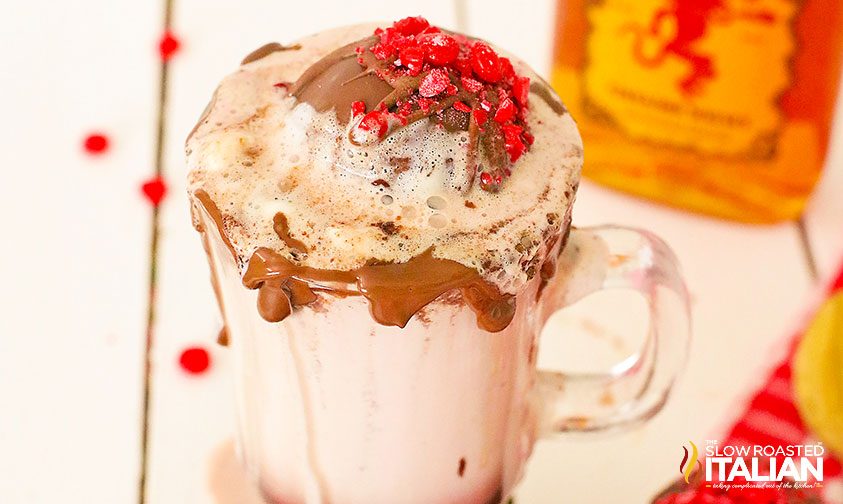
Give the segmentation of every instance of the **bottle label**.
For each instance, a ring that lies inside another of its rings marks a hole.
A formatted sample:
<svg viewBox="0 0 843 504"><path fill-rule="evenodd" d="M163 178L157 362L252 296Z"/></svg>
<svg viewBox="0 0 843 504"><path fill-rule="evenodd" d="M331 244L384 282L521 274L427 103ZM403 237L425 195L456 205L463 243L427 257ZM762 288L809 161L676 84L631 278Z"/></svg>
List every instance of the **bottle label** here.
<svg viewBox="0 0 843 504"><path fill-rule="evenodd" d="M795 50L794 24L798 9L797 0L587 0L588 31L584 75L584 109L592 118L609 124L637 140L693 150L706 155L749 158L768 158L774 155L779 131L784 123L779 100L792 82L790 62Z"/></svg>

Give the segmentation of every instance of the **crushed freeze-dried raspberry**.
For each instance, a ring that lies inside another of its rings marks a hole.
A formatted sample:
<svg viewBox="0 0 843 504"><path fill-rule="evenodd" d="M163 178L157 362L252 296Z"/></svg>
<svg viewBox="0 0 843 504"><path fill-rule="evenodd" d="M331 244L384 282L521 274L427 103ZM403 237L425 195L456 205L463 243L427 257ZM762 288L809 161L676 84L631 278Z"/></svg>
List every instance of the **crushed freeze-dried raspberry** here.
<svg viewBox="0 0 843 504"><path fill-rule="evenodd" d="M461 82L464 88L468 91L472 93L476 93L482 90L484 86L482 83L475 79L469 77L461 76Z"/></svg>
<svg viewBox="0 0 843 504"><path fill-rule="evenodd" d="M457 110L463 112L469 113L472 109L469 106L462 102L457 102L452 106Z"/></svg>
<svg viewBox="0 0 843 504"><path fill-rule="evenodd" d="M515 125L506 125L502 126L505 142L505 148L510 157L510 161L514 163L525 152L526 148L525 144L521 141L522 128Z"/></svg>
<svg viewBox="0 0 843 504"><path fill-rule="evenodd" d="M501 78L500 59L494 50L486 44L479 42L475 42L471 49L471 65L476 75L486 82L493 83L498 82Z"/></svg>
<svg viewBox="0 0 843 504"><path fill-rule="evenodd" d="M511 99L507 97L500 101L496 112L494 118L497 123L503 124L510 120L514 116L515 112L515 106Z"/></svg>
<svg viewBox="0 0 843 504"><path fill-rule="evenodd" d="M404 35L414 35L418 34L430 26L428 21L423 17L417 16L415 17L408 17L400 20L394 23L394 28Z"/></svg>
<svg viewBox="0 0 843 504"><path fill-rule="evenodd" d="M381 111L376 110L366 114L362 119L358 127L364 131L375 131L377 135L380 139L385 136L388 129L388 123L387 114Z"/></svg>
<svg viewBox="0 0 843 504"><path fill-rule="evenodd" d="M530 84L530 79L526 77L516 77L512 87L512 95L521 107L527 107Z"/></svg>
<svg viewBox="0 0 843 504"><path fill-rule="evenodd" d="M425 36L422 40L422 47L424 47L426 52L426 60L435 65L442 66L450 64L457 58L460 49L458 44L454 38L448 35L440 33Z"/></svg>
<svg viewBox="0 0 843 504"><path fill-rule="evenodd" d="M362 114L366 113L366 104L362 101L356 101L351 104L352 117L356 117Z"/></svg>
<svg viewBox="0 0 843 504"><path fill-rule="evenodd" d="M430 98L446 90L446 89L451 83L447 71L439 68L435 68L428 73L423 79L419 87L419 94L424 97Z"/></svg>
<svg viewBox="0 0 843 504"><path fill-rule="evenodd" d="M396 61L396 66L406 66L409 70L409 74L414 76L420 74L425 58L425 51L420 45L408 45L400 50L400 60Z"/></svg>
<svg viewBox="0 0 843 504"><path fill-rule="evenodd" d="M352 117L356 118L355 127L365 131L373 131L382 139L399 126L427 118L434 121L444 121L450 108L470 116L459 127L474 137L466 144L470 150L469 161L479 175L481 188L492 191L499 190L504 178L512 173L512 164L528 150L534 139L529 130L526 117L531 79L519 75L511 60L500 56L489 44L455 33L445 32L429 24L423 17L409 17L374 31L374 40L353 50L358 62L366 72L387 82L398 92L386 97L367 114L363 102L352 103ZM494 118L494 127L488 124Z"/></svg>
<svg viewBox="0 0 843 504"><path fill-rule="evenodd" d="M482 125L485 124L488 118L488 113L484 110L482 108L478 108L473 110L473 114L474 118L478 125Z"/></svg>

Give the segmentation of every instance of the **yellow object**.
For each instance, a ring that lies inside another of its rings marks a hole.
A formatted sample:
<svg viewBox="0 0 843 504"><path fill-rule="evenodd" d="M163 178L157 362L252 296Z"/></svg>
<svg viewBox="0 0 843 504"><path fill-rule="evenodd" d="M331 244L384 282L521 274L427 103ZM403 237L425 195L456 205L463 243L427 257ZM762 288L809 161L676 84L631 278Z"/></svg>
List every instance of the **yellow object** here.
<svg viewBox="0 0 843 504"><path fill-rule="evenodd" d="M603 184L681 208L742 221L773 222L799 216L823 167L843 51L843 4L838 0L559 0L552 83L578 123L585 145L584 175Z"/></svg>
<svg viewBox="0 0 843 504"><path fill-rule="evenodd" d="M836 456L843 456L843 291L839 291L825 302L806 332L795 356L793 369L797 408L808 427Z"/></svg>

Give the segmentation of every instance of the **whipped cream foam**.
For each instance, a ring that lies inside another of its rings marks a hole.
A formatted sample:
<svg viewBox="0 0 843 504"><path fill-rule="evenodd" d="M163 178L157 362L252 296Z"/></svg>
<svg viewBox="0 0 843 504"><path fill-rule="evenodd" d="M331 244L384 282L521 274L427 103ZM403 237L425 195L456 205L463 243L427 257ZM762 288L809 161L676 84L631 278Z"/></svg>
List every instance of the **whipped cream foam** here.
<svg viewBox="0 0 843 504"><path fill-rule="evenodd" d="M582 163L582 143L574 122L542 80L519 59L509 56L517 73L530 78L532 85L524 118L535 141L517 161L497 192L484 191L475 183L467 131L450 130L431 120L416 121L395 130L380 142L354 141L350 124L343 123L335 110L319 110L290 94L289 88L306 70L337 48L372 35L375 25L359 25L331 30L301 39L294 46L277 46L250 56L240 68L221 83L186 146L189 169L189 190L196 206L211 201L220 214L218 221L243 273L256 250L268 249L299 266L327 270L351 271L373 262L404 263L431 250L434 258L451 260L473 269L504 294L517 294L538 272L559 236L567 230Z"/></svg>

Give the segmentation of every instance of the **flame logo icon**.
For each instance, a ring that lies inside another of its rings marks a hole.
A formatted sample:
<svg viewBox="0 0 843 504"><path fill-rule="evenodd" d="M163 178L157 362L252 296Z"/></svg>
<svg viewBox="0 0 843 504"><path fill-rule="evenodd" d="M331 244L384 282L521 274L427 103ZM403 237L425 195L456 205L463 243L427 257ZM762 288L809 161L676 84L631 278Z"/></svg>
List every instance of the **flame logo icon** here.
<svg viewBox="0 0 843 504"><path fill-rule="evenodd" d="M688 448L683 446L684 454L683 458L679 466L680 472L683 476L686 483L689 483L696 468L698 473L701 468L701 464L698 458L698 454L699 454L697 446L691 441L689 441L690 445L692 448L690 454Z"/></svg>

